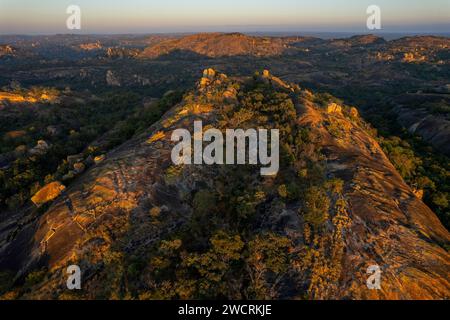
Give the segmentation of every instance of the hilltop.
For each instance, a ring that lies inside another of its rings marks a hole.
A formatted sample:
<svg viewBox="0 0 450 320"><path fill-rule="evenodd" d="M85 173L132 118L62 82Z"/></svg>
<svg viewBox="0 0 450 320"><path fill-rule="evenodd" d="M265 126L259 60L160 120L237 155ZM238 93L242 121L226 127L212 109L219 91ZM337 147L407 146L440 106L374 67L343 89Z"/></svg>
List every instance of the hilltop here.
<svg viewBox="0 0 450 320"><path fill-rule="evenodd" d="M208 57L218 57L242 55L255 56L273 56L280 55L288 48L288 44L294 40L289 38L259 37L250 36L238 33L230 33L226 34L220 33L205 33L186 36L178 39L168 39L155 44L145 49L141 55L142 57L153 58L169 54L175 51L185 51Z"/></svg>

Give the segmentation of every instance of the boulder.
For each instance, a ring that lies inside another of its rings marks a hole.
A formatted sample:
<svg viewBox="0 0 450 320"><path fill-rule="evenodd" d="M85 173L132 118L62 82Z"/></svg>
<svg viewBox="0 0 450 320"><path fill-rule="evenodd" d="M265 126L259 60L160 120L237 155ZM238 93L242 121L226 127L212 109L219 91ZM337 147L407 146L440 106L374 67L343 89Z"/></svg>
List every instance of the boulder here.
<svg viewBox="0 0 450 320"><path fill-rule="evenodd" d="M64 185L57 181L48 184L38 191L31 199L31 200L36 206L40 206L48 202L53 200L59 196L65 189Z"/></svg>
<svg viewBox="0 0 450 320"><path fill-rule="evenodd" d="M106 74L106 81L109 86L121 86L120 80L117 77L112 70L108 70Z"/></svg>
<svg viewBox="0 0 450 320"><path fill-rule="evenodd" d="M204 88L204 87L208 86L215 78L216 76L216 72L214 69L208 68L210 69L205 69L203 72L203 76L200 81L200 87Z"/></svg>
<svg viewBox="0 0 450 320"><path fill-rule="evenodd" d="M29 152L32 155L45 155L49 148L50 148L47 142L43 140L39 140L34 148L30 149Z"/></svg>
<svg viewBox="0 0 450 320"><path fill-rule="evenodd" d="M422 200L424 196L424 190L420 189L414 189L412 190L414 194L418 199Z"/></svg>
<svg viewBox="0 0 450 320"><path fill-rule="evenodd" d="M206 87L211 81L207 78L202 78L200 81L200 86L202 87Z"/></svg>
<svg viewBox="0 0 450 320"><path fill-rule="evenodd" d="M98 164L102 162L106 159L106 155L102 154L104 155L96 156L94 159L95 164Z"/></svg>
<svg viewBox="0 0 450 320"><path fill-rule="evenodd" d="M236 99L237 95L237 90L234 88L233 87L229 87L223 94L224 98L229 99Z"/></svg>
<svg viewBox="0 0 450 320"><path fill-rule="evenodd" d="M79 163L74 164L74 166L73 166L75 171L77 174L82 173L85 169L85 165L83 163L79 162Z"/></svg>
<svg viewBox="0 0 450 320"><path fill-rule="evenodd" d="M206 69L205 69L203 73L203 78L206 78L212 80L216 75L216 71L214 69L210 68Z"/></svg>
<svg viewBox="0 0 450 320"><path fill-rule="evenodd" d="M271 84L276 88L281 88L286 89L290 91L295 92L296 88L298 90L300 89L298 85L297 84L294 88L289 84L285 82L281 79L272 75L269 70L263 70L262 79L265 83L270 84Z"/></svg>
<svg viewBox="0 0 450 320"><path fill-rule="evenodd" d="M330 103L327 107L327 113L332 114L334 114L333 113L342 115L342 107L339 105L335 103Z"/></svg>
<svg viewBox="0 0 450 320"><path fill-rule="evenodd" d="M359 111L354 107L351 108L349 113L352 118L358 118L359 116Z"/></svg>

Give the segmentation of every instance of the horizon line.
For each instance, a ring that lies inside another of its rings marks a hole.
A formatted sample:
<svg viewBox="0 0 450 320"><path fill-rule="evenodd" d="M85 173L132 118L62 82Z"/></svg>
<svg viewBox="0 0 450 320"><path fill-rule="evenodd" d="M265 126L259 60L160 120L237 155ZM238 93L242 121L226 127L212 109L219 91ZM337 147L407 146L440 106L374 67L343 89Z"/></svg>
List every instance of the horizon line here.
<svg viewBox="0 0 450 320"><path fill-rule="evenodd" d="M289 33L294 34L303 34L301 33L310 34L312 33L317 34L342 34L365 35L405 35L409 34L420 35L450 35L450 31L409 31L403 30L399 31L387 30L386 31L382 30L354 31L340 31L318 30L265 30L257 31L259 30L236 31L153 31L131 32L91 32L87 33L81 32L47 32L25 33L0 33L0 36L62 36L124 36L128 35L130 36L137 35L135 36L156 35L181 35L204 34L285 34Z"/></svg>

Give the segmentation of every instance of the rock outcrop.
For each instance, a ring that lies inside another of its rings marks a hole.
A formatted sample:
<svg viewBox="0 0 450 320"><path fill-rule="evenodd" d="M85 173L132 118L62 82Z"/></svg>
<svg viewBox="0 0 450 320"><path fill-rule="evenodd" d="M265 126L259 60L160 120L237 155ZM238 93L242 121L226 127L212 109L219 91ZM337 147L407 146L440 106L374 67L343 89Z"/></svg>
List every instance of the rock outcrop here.
<svg viewBox="0 0 450 320"><path fill-rule="evenodd" d="M4 56L13 55L15 54L16 50L12 46L8 45L0 45L0 57Z"/></svg>
<svg viewBox="0 0 450 320"><path fill-rule="evenodd" d="M106 74L106 82L109 86L113 86L120 87L121 85L121 83L119 79L112 70L108 70Z"/></svg>
<svg viewBox="0 0 450 320"><path fill-rule="evenodd" d="M97 50L98 50L102 49L102 45L99 41L92 43L86 43L79 45L80 49L88 51Z"/></svg>
<svg viewBox="0 0 450 320"><path fill-rule="evenodd" d="M327 107L327 112L331 114L333 113L337 114L342 115L342 107L339 105L335 103L330 103Z"/></svg>
<svg viewBox="0 0 450 320"><path fill-rule="evenodd" d="M424 140L432 145L440 152L450 157L450 120L443 116L431 114L426 108L420 109L413 109L402 107L398 107L393 110L398 116L397 121L403 126L412 134L420 135Z"/></svg>
<svg viewBox="0 0 450 320"><path fill-rule="evenodd" d="M32 155L42 155L46 154L50 147L46 141L44 140L39 140L34 148L30 149L29 152Z"/></svg>
<svg viewBox="0 0 450 320"><path fill-rule="evenodd" d="M35 205L39 206L51 201L55 199L65 190L65 186L63 185L59 182L53 182L48 184L38 191L31 199L31 200Z"/></svg>

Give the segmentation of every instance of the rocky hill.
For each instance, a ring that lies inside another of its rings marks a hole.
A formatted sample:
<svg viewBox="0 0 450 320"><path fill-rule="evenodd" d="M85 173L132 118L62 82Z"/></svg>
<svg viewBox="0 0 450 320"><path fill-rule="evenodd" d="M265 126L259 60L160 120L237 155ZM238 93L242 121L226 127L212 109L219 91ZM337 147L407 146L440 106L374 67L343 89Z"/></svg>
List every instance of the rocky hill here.
<svg viewBox="0 0 450 320"><path fill-rule="evenodd" d="M409 188L392 165L370 132L370 127L359 117L357 109L348 107L333 100L319 102L314 93L286 83L266 72L244 80L234 79L208 69L195 90L190 92L145 134L134 138L108 154L105 160L89 170L70 186L35 223L2 223L0 230L0 270L5 270L13 281L4 297L91 299L111 298L168 299L225 298L241 299L448 299L450 295L450 257L448 250L450 235L435 215ZM184 128L192 131L194 120L202 120L204 128L276 128L280 130L281 148L281 167L277 177L260 177L258 166L239 166L173 165L170 157L173 146L171 135L175 129ZM84 289L75 294L66 290L66 267L72 264L80 265ZM369 290L366 285L368 266L377 265L382 271L381 290Z"/></svg>
<svg viewBox="0 0 450 320"><path fill-rule="evenodd" d="M449 111L450 99L448 92L443 91L441 92L424 92L412 93L397 97L395 98L396 107L392 109L397 116L397 121L411 133L421 136L423 139L445 155L450 156L450 146L448 142L450 141L450 115Z"/></svg>
<svg viewBox="0 0 450 320"><path fill-rule="evenodd" d="M177 51L185 51L208 57L217 57L243 55L254 56L274 56L282 54L288 46L287 45L293 39L285 38L259 37L255 37L237 33L226 34L218 33L206 33L187 36L177 39L169 39L155 44L145 49L141 56L148 58L153 58L168 54Z"/></svg>
<svg viewBox="0 0 450 320"><path fill-rule="evenodd" d="M379 45L384 45L388 42L381 37L380 37L373 35L357 35L359 36L354 36L347 39L338 39L330 40L331 45L344 46L354 46L369 47Z"/></svg>
<svg viewBox="0 0 450 320"><path fill-rule="evenodd" d="M392 46L398 46L414 48L425 48L444 49L448 49L450 46L450 40L448 37L428 36L415 36L413 37L407 37L401 38L397 40L392 41Z"/></svg>
<svg viewBox="0 0 450 320"><path fill-rule="evenodd" d="M7 55L13 55L16 51L12 46L8 45L0 45L0 57Z"/></svg>

